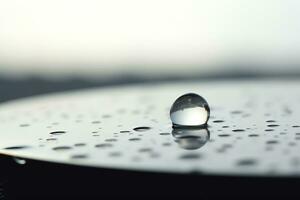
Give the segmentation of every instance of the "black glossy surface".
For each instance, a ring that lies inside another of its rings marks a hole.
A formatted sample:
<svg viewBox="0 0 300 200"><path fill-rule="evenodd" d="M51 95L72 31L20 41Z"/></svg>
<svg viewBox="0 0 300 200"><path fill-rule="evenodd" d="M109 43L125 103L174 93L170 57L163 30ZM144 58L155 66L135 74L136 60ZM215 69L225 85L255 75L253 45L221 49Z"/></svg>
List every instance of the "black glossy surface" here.
<svg viewBox="0 0 300 200"><path fill-rule="evenodd" d="M26 165L18 165L8 158L5 161L7 169L5 175L7 180L4 185L4 194L7 199L11 199L30 196L33 197L43 196L52 197L86 197L125 196L180 196L184 197L193 196L197 196L200 198L246 196L250 197L279 196L285 197L294 196L299 196L298 187L300 180L291 178L271 178L216 176L205 176L200 174L192 173L188 175L152 173L146 173L130 171L99 169L86 167L85 168L67 165L62 165L31 161L28 161Z"/></svg>

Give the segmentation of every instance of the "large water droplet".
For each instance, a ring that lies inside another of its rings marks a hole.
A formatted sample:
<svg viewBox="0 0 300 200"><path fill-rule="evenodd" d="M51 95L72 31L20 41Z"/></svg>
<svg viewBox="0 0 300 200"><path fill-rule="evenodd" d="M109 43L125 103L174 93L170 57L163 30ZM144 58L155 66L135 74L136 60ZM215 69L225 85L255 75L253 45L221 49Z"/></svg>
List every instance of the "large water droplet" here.
<svg viewBox="0 0 300 200"><path fill-rule="evenodd" d="M210 115L210 109L208 104L206 100L202 97L196 94L192 93L188 93L188 94L183 95L176 99L176 100L173 104L170 111L170 117L174 127L199 127L206 126Z"/></svg>

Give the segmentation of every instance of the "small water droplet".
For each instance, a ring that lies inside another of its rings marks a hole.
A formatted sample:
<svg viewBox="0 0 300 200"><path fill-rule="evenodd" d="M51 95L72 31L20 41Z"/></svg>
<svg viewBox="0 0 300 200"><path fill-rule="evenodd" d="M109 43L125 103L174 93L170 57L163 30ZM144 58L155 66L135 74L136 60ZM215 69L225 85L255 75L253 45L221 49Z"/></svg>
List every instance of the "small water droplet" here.
<svg viewBox="0 0 300 200"><path fill-rule="evenodd" d="M56 138L47 138L46 141L56 141L58 139Z"/></svg>
<svg viewBox="0 0 300 200"><path fill-rule="evenodd" d="M121 129L120 133L130 133L130 131L122 130Z"/></svg>
<svg viewBox="0 0 300 200"><path fill-rule="evenodd" d="M274 129L265 129L266 132L270 132L275 130Z"/></svg>
<svg viewBox="0 0 300 200"><path fill-rule="evenodd" d="M244 112L240 110L235 110L230 112L232 113L230 114L240 114Z"/></svg>
<svg viewBox="0 0 300 200"><path fill-rule="evenodd" d="M77 155L73 155L72 154L71 159L84 159L88 157L86 154L75 154Z"/></svg>
<svg viewBox="0 0 300 200"><path fill-rule="evenodd" d="M280 125L277 124L270 124L266 126L270 127L276 127Z"/></svg>
<svg viewBox="0 0 300 200"><path fill-rule="evenodd" d="M225 121L223 120L214 120L213 123L223 123Z"/></svg>
<svg viewBox="0 0 300 200"><path fill-rule="evenodd" d="M260 135L256 134L250 134L247 136L252 137L258 137Z"/></svg>
<svg viewBox="0 0 300 200"><path fill-rule="evenodd" d="M139 152L143 153L150 152L153 150L150 148L142 148L138 150L140 151Z"/></svg>
<svg viewBox="0 0 300 200"><path fill-rule="evenodd" d="M231 131L235 132L244 132L246 130L242 129L235 129Z"/></svg>
<svg viewBox="0 0 300 200"><path fill-rule="evenodd" d="M71 147L67 146L60 146L52 148L52 149L56 151L61 151L73 149Z"/></svg>
<svg viewBox="0 0 300 200"><path fill-rule="evenodd" d="M146 131L152 128L144 126L143 126L139 127L137 127L132 130L140 132Z"/></svg>
<svg viewBox="0 0 300 200"><path fill-rule="evenodd" d="M176 100L173 104L170 110L170 117L174 127L197 127L206 126L210 115L210 109L208 104L206 100L202 97L196 94L192 93L188 93L188 94L183 95L176 99Z"/></svg>
<svg viewBox="0 0 300 200"><path fill-rule="evenodd" d="M23 127L29 127L31 125L27 124L21 124L18 126Z"/></svg>
<svg viewBox="0 0 300 200"><path fill-rule="evenodd" d="M172 144L168 142L166 142L161 145L165 146L171 146Z"/></svg>
<svg viewBox="0 0 300 200"><path fill-rule="evenodd" d="M239 160L236 164L239 166L252 166L257 164L257 161L254 159L243 159Z"/></svg>
<svg viewBox="0 0 300 200"><path fill-rule="evenodd" d="M151 153L150 156L152 158L156 158L160 157L160 154L156 153Z"/></svg>
<svg viewBox="0 0 300 200"><path fill-rule="evenodd" d="M108 156L113 157L119 157L123 154L120 152L112 152L108 154L110 155Z"/></svg>
<svg viewBox="0 0 300 200"><path fill-rule="evenodd" d="M29 148L29 146L22 145L24 146L12 146L4 148L4 149L9 150L17 150Z"/></svg>
<svg viewBox="0 0 300 200"><path fill-rule="evenodd" d="M229 137L231 135L229 134L220 134L217 136L222 137Z"/></svg>
<svg viewBox="0 0 300 200"><path fill-rule="evenodd" d="M248 114L243 114L242 117L245 118L250 117L252 115L250 114L246 113Z"/></svg>
<svg viewBox="0 0 300 200"><path fill-rule="evenodd" d="M66 131L52 131L54 132L50 132L50 134L55 135L61 135L66 133Z"/></svg>
<svg viewBox="0 0 300 200"><path fill-rule="evenodd" d="M74 145L74 146L79 147L86 146L86 144L84 143L77 143L75 144Z"/></svg>
<svg viewBox="0 0 300 200"><path fill-rule="evenodd" d="M104 140L107 142L116 142L117 140L118 139L111 138L109 139Z"/></svg>
<svg viewBox="0 0 300 200"><path fill-rule="evenodd" d="M215 150L217 151L215 152L220 153L225 153L226 152L226 148L219 148Z"/></svg>
<svg viewBox="0 0 300 200"><path fill-rule="evenodd" d="M129 141L138 141L142 139L139 138L130 138Z"/></svg>
<svg viewBox="0 0 300 200"><path fill-rule="evenodd" d="M106 148L114 146L113 145L109 143L101 143L103 144L98 144L94 146L97 148Z"/></svg>
<svg viewBox="0 0 300 200"><path fill-rule="evenodd" d="M228 149L226 148L232 148L234 146L231 144L223 144L222 148Z"/></svg>
<svg viewBox="0 0 300 200"><path fill-rule="evenodd" d="M170 135L170 133L165 133L167 132L163 133L160 133L160 135Z"/></svg>
<svg viewBox="0 0 300 200"><path fill-rule="evenodd" d="M280 143L276 140L270 140L265 143L269 144L276 144Z"/></svg>

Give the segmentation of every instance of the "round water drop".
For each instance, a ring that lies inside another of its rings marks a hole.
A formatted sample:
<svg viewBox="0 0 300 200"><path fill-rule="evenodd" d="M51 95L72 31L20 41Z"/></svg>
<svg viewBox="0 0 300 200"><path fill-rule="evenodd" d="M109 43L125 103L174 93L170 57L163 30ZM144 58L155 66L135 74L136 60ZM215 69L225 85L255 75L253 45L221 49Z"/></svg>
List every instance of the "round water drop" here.
<svg viewBox="0 0 300 200"><path fill-rule="evenodd" d="M183 95L176 99L176 100L173 104L170 111L170 117L174 127L199 127L206 126L210 115L210 109L208 104L206 100L202 97L196 94L192 93L188 93L188 94Z"/></svg>

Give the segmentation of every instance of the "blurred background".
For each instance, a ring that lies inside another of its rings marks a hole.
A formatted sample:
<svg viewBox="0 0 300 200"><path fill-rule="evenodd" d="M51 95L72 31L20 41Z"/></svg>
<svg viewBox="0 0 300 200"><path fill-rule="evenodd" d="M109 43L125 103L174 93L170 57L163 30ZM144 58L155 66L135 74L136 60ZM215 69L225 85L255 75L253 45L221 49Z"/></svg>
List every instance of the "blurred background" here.
<svg viewBox="0 0 300 200"><path fill-rule="evenodd" d="M300 58L298 54L300 47L300 33L299 12L300 2L296 0L230 0L226 1L210 0L89 0L0 0L0 90L1 94L0 101L5 101L20 97L43 93L96 86L176 80L218 80L238 78L297 78L300 73Z"/></svg>

